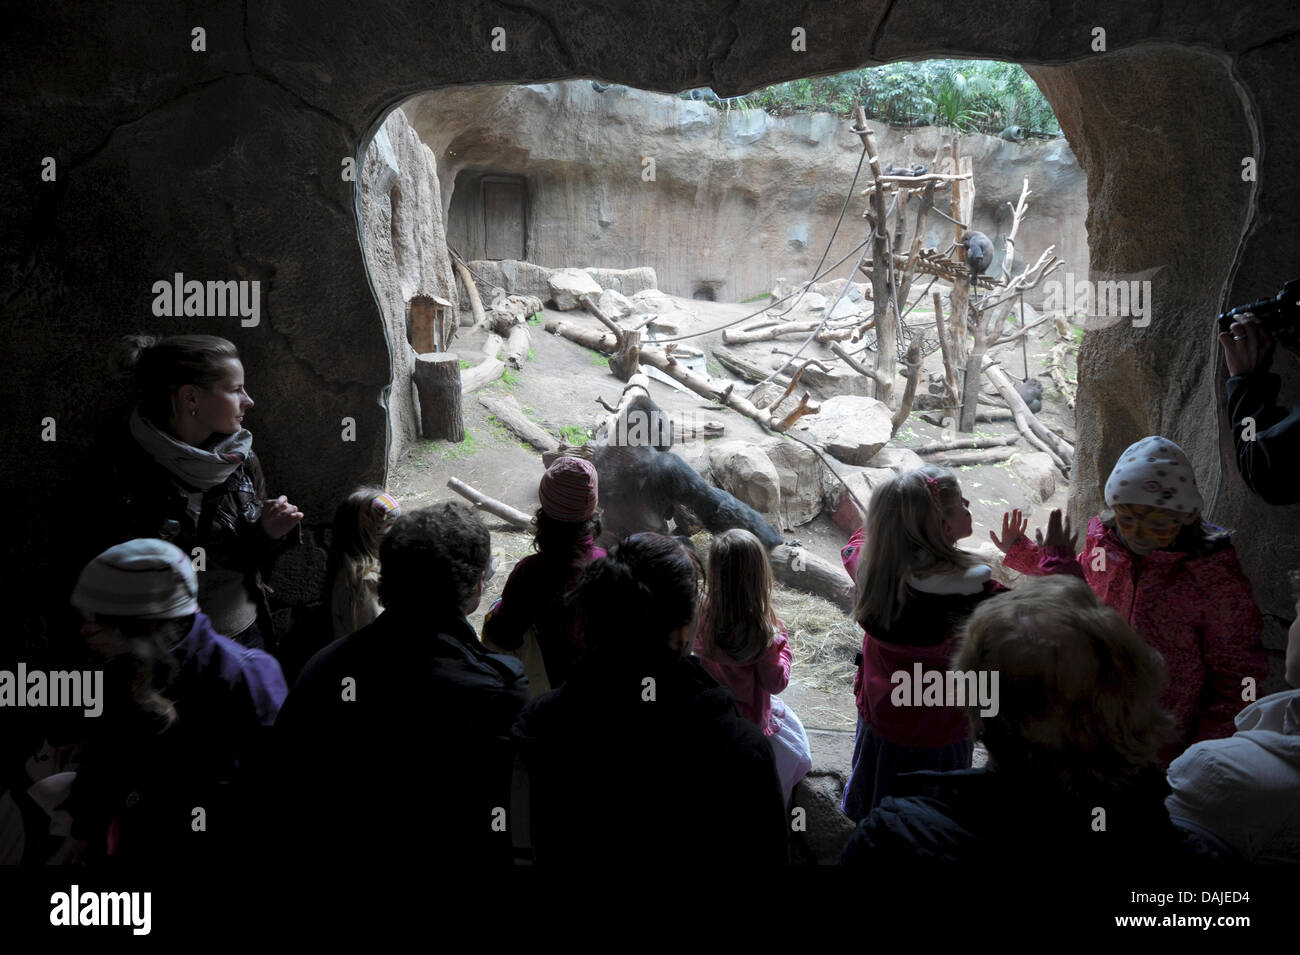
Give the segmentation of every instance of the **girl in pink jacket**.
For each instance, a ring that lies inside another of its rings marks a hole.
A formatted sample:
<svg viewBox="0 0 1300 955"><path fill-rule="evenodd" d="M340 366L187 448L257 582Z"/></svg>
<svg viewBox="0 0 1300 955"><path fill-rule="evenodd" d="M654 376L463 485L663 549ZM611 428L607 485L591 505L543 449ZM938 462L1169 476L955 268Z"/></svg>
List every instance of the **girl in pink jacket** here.
<svg viewBox="0 0 1300 955"><path fill-rule="evenodd" d="M956 543L972 533L972 518L955 473L931 464L881 483L872 494L866 526L858 530L841 552L844 565L857 584L854 617L865 631L853 686L858 714L851 775L840 808L852 819L863 820L882 799L896 791L896 776L922 770L946 771L971 768L973 744L967 710L955 700L929 698L921 686L938 672L946 682L958 631L980 602L1006 589L992 577L992 569ZM1070 528L1054 511L1043 550L1044 567L1078 574Z"/></svg>
<svg viewBox="0 0 1300 955"><path fill-rule="evenodd" d="M1084 551L1078 556L1086 579L1103 603L1115 610L1163 656L1169 678L1161 703L1175 718L1178 736L1160 752L1166 764L1193 742L1232 735L1235 715L1255 696L1246 690L1264 679L1268 668L1260 637L1263 620L1227 533L1201 519L1202 502L1188 457L1171 439L1150 435L1128 447L1116 464L1104 488L1107 509L1090 521ZM1023 534L1027 524L1017 511L1005 516L1003 538L991 537L1005 554L1004 565L1023 573L1038 574L1037 547Z"/></svg>
<svg viewBox="0 0 1300 955"><path fill-rule="evenodd" d="M756 536L744 529L731 529L715 537L709 553L706 595L694 651L705 669L734 695L739 714L760 729L771 741L787 806L795 786L811 768L810 744L800 720L776 695L788 686L792 659L785 626L776 616L771 605L773 575L765 548Z"/></svg>

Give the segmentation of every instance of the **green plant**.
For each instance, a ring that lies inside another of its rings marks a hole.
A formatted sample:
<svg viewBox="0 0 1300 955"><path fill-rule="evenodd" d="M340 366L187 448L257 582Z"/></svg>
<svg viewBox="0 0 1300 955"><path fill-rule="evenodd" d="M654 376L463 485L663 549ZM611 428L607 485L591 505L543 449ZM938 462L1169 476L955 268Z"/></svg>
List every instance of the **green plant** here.
<svg viewBox="0 0 1300 955"><path fill-rule="evenodd" d="M606 356L592 349L585 349L588 353L588 359L591 364L608 368L609 366L609 358Z"/></svg>
<svg viewBox="0 0 1300 955"><path fill-rule="evenodd" d="M582 426L573 425L563 427L559 429L561 436L567 445L571 447L581 447L590 441L592 436L589 430Z"/></svg>
<svg viewBox="0 0 1300 955"><path fill-rule="evenodd" d="M773 298L772 294L769 292L764 292L742 300L740 304L746 304Z"/></svg>
<svg viewBox="0 0 1300 955"><path fill-rule="evenodd" d="M498 382L506 391L512 391L519 381L519 373L510 368L506 368Z"/></svg>
<svg viewBox="0 0 1300 955"><path fill-rule="evenodd" d="M543 317L541 312L537 312L532 315L526 320L528 325L538 325L542 323Z"/></svg>
<svg viewBox="0 0 1300 955"><path fill-rule="evenodd" d="M467 428L462 442L458 443L444 441L430 442L422 442L422 445L437 453L443 460L464 460L475 454L480 448L474 434Z"/></svg>
<svg viewBox="0 0 1300 955"><path fill-rule="evenodd" d="M459 366L461 370L465 370L473 367L473 363L463 358L459 360Z"/></svg>
<svg viewBox="0 0 1300 955"><path fill-rule="evenodd" d="M710 375L721 375L724 370L720 363L710 356L706 361L706 369Z"/></svg>
<svg viewBox="0 0 1300 955"><path fill-rule="evenodd" d="M527 355L527 360L531 362L535 360L535 356L534 349L530 348Z"/></svg>

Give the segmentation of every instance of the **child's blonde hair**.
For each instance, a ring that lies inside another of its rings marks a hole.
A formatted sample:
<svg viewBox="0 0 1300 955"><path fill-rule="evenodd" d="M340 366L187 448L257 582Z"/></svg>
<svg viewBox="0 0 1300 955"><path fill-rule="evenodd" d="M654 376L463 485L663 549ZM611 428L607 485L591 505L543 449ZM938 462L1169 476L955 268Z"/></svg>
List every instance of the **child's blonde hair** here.
<svg viewBox="0 0 1300 955"><path fill-rule="evenodd" d="M328 595L338 569L344 571L351 586L356 587L367 573L379 571L379 546L385 531L401 512L400 505L380 487L362 487L350 493L338 507L333 521L326 587Z"/></svg>
<svg viewBox="0 0 1300 955"><path fill-rule="evenodd" d="M963 504L960 484L951 469L930 465L894 477L876 488L871 499L857 571L854 617L864 629L888 629L900 614L905 601L905 581L908 575L923 576L949 570L964 570L978 564L977 557L947 541L942 528L948 511Z"/></svg>
<svg viewBox="0 0 1300 955"><path fill-rule="evenodd" d="M1083 580L1067 575L1028 578L1015 589L982 602L964 623L953 665L955 670L999 673L999 707L995 716L981 716L977 706L969 709L975 737L983 741L1000 770L1031 773L1058 781L1064 790L1076 791L1121 784L1150 767L1173 729L1173 718L1161 708L1160 699L1167 678L1163 659L1113 610L1103 605Z"/></svg>
<svg viewBox="0 0 1300 955"><path fill-rule="evenodd" d="M737 528L725 531L714 538L710 549L707 570L707 593L702 611L698 642L699 655L709 657L724 656L737 663L747 663L757 658L770 646L779 623L771 604L773 576L766 549L756 536L747 530Z"/></svg>

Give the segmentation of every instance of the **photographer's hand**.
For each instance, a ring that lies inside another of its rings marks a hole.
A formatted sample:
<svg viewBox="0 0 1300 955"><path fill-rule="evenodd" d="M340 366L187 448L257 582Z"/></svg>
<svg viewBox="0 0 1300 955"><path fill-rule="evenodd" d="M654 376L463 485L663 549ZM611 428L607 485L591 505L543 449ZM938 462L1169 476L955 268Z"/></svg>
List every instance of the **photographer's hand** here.
<svg viewBox="0 0 1300 955"><path fill-rule="evenodd" d="M1229 376L1266 372L1271 365L1275 344L1273 339L1251 313L1242 313L1233 323L1228 332L1219 333L1218 339L1223 347Z"/></svg>

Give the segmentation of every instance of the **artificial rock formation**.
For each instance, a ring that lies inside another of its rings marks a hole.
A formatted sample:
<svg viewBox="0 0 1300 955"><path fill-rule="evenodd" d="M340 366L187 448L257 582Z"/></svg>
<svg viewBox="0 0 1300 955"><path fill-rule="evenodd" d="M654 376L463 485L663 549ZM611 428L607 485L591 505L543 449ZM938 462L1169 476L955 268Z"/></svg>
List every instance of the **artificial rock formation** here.
<svg viewBox="0 0 1300 955"><path fill-rule="evenodd" d="M365 150L360 179L363 249L388 336L393 375L388 407L390 428L389 467L419 435L418 402L412 377L415 353L408 336L408 302L417 294L436 295L455 304L458 300L443 228L441 192L434 155L421 141L399 108L390 113Z"/></svg>
<svg viewBox="0 0 1300 955"><path fill-rule="evenodd" d="M467 1L378 0L359 18L353 5L331 0L216 6L204 12L205 49L192 48L193 12L182 5L107 5L93 19L45 5L10 12L2 77L4 322L0 324L0 353L11 359L2 383L7 422L0 466L24 491L8 532L5 580L34 599L14 610L10 631L38 641L66 599L80 561L80 502L118 388L105 373L104 357L115 336L144 328L225 333L241 348L257 407L248 421L275 493L288 493L313 522L324 522L347 489L386 477L392 362L384 319L364 263L357 212L356 163L394 106L430 89L588 77L666 92L708 85L725 96L800 77L926 55L993 58L1025 63L1054 107L1087 180L1089 264L1094 271L1129 275L1158 267L1150 326L1117 323L1085 335L1079 360L1078 441L1070 495L1076 516L1095 513L1109 466L1123 446L1149 433L1167 433L1189 451L1213 521L1236 529L1241 558L1270 621L1269 639L1275 652L1294 609L1282 571L1300 565L1300 509L1269 507L1248 494L1236 473L1221 410L1223 366L1210 332L1215 311L1277 291L1300 259L1300 202L1290 165L1300 138L1294 93L1300 73L1300 12L1288 0L1216 0L1149 7L1115 0L1076 5L1007 0L999 6L835 1L817 5L815 16L777 0L611 5L488 6ZM261 324L207 317L155 318L150 309L152 284L177 272L197 278L261 281ZM727 185L660 161L659 184L701 190L700 219L715 219L753 199L753 186L723 167ZM846 178L837 169L807 183L779 184L792 206L838 201ZM1300 367L1280 356L1284 402L1300 400ZM717 247L698 245L710 278L726 280ZM809 32L805 50L790 44L795 26ZM505 32L507 51L490 49L496 27ZM839 135L808 120L808 136ZM640 176L642 157L628 154L629 174Z"/></svg>
<svg viewBox="0 0 1300 955"><path fill-rule="evenodd" d="M529 261L555 267L572 264L574 250L592 249L593 263L616 267L653 266L663 290L677 296L736 301L770 290L776 277L811 274L833 230L862 151L845 118L820 112L775 118L760 110L717 111L706 103L620 86L597 93L586 80L539 85L438 90L402 104L422 139L438 152L450 241L468 258L517 258L526 249ZM1065 140L1018 144L979 134L962 137L961 153L972 157L978 189L974 225L994 239L999 268L1011 219L1007 203L1016 199L1026 175L1033 185L1033 215L1022 228L1021 247L1036 250L1051 244L1081 275L1087 271L1086 180ZM933 163L945 132L934 128L901 129L873 123L882 157L897 163ZM826 263L842 257L866 236L857 196ZM944 248L953 241L952 228L936 215L930 219L927 242ZM498 236L492 220L509 219ZM846 275L849 264L831 274Z"/></svg>

